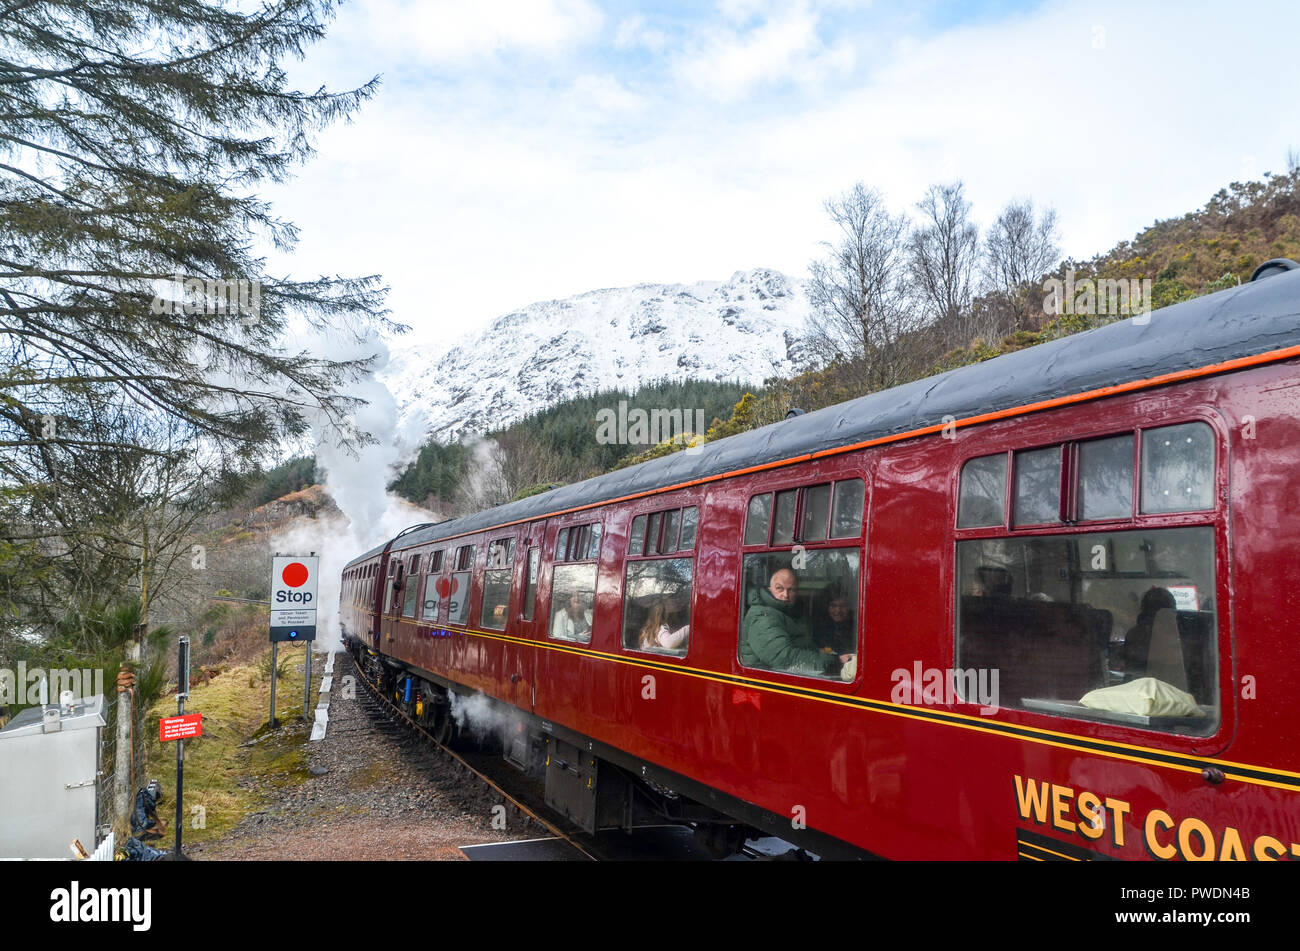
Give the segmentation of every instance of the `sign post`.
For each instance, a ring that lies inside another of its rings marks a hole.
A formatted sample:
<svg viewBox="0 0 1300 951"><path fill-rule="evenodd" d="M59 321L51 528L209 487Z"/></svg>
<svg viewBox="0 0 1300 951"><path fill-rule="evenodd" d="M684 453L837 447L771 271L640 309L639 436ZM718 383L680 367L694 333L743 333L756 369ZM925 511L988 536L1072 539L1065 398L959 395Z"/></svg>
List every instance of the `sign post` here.
<svg viewBox="0 0 1300 951"><path fill-rule="evenodd" d="M275 712L277 647L280 642L303 642L306 650L303 718L307 718L310 701L311 665L311 644L316 634L316 613L319 567L319 557L313 553L307 556L281 555L277 553L273 558L271 585L270 637L272 649L271 725L276 726Z"/></svg>
<svg viewBox="0 0 1300 951"><path fill-rule="evenodd" d="M201 714L185 715L185 702L188 697L190 674L189 637L181 635L178 642L178 666L177 716L173 718L163 718L160 722L160 741L176 740L177 745L175 843L175 858L181 858L183 845L183 788L184 738L202 735Z"/></svg>

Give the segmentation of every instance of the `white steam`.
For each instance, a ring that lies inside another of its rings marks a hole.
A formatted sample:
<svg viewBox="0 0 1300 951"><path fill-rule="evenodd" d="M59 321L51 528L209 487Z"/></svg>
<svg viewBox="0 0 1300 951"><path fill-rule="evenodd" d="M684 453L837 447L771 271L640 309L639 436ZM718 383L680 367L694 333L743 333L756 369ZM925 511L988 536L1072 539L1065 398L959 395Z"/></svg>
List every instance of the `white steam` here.
<svg viewBox="0 0 1300 951"><path fill-rule="evenodd" d="M450 713L458 728L463 732L468 732L477 742L494 733L501 741L503 746L508 749L512 740L519 732L523 720L520 714L512 708L493 703L487 696L479 692L467 698L450 690Z"/></svg>
<svg viewBox="0 0 1300 951"><path fill-rule="evenodd" d="M312 425L317 475L342 513L342 518L328 516L297 523L272 539L277 551L288 554L307 554L314 550L321 558L320 566L317 650L332 651L340 646L338 607L343 566L352 558L386 541L411 524L436 520L433 514L385 491L387 486L419 450L427 433L427 416L411 413L404 424L399 424L396 400L378 376L389 363L389 347L375 334L358 341L345 334L337 338L321 338L312 349L320 356L337 361L356 360L375 355L372 371L350 388L348 395L364 400L340 427L320 412ZM373 435L375 443L351 450L340 447L351 431Z"/></svg>

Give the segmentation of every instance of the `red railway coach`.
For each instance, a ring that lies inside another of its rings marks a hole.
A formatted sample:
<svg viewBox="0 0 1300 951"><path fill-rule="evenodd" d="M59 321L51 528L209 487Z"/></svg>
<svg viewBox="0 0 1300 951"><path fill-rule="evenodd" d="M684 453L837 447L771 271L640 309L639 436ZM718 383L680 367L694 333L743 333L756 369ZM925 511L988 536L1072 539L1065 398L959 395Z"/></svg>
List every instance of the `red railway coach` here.
<svg viewBox="0 0 1300 951"><path fill-rule="evenodd" d="M1300 856L1300 694L1294 634L1300 594L1300 267L1277 260L1239 287L849 402L463 518L412 528L346 566L340 618L348 645L416 714L450 736L455 698L480 692L514 719L504 755L518 766L544 774L547 800L589 831L669 821L691 824L708 846L723 854L759 829L824 855L927 859L1292 859Z"/></svg>

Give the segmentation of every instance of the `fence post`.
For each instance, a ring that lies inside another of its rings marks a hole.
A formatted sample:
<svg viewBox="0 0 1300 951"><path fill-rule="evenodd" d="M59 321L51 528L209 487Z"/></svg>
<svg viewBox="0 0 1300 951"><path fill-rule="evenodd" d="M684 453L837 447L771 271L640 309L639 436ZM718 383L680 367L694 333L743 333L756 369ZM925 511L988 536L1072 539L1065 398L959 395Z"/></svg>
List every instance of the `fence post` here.
<svg viewBox="0 0 1300 951"><path fill-rule="evenodd" d="M133 805L131 778L133 756L132 739L134 675L129 668L123 667L119 672L117 680L116 733L114 759L113 828L115 841L125 844L130 834L130 816Z"/></svg>

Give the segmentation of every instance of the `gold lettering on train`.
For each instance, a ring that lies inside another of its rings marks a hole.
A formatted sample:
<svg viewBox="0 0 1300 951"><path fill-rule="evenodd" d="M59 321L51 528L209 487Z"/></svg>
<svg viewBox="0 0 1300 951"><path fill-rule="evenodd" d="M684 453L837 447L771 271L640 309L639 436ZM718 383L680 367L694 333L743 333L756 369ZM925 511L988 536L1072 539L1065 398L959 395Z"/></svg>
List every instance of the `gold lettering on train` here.
<svg viewBox="0 0 1300 951"><path fill-rule="evenodd" d="M1244 839L1238 828L1226 825L1220 832L1211 822L1196 816L1178 816L1160 808L1152 808L1134 825L1141 829L1141 843L1152 857L1158 860L1209 861L1276 861L1290 855L1300 856L1300 844L1287 842L1267 833ZM1072 787L1017 775L1013 776L1017 810L1020 819L1055 829L1069 837L1080 836L1084 845L1098 849L1107 846L1114 851L1125 846L1125 819L1133 811L1129 802L1088 790L1077 791Z"/></svg>

